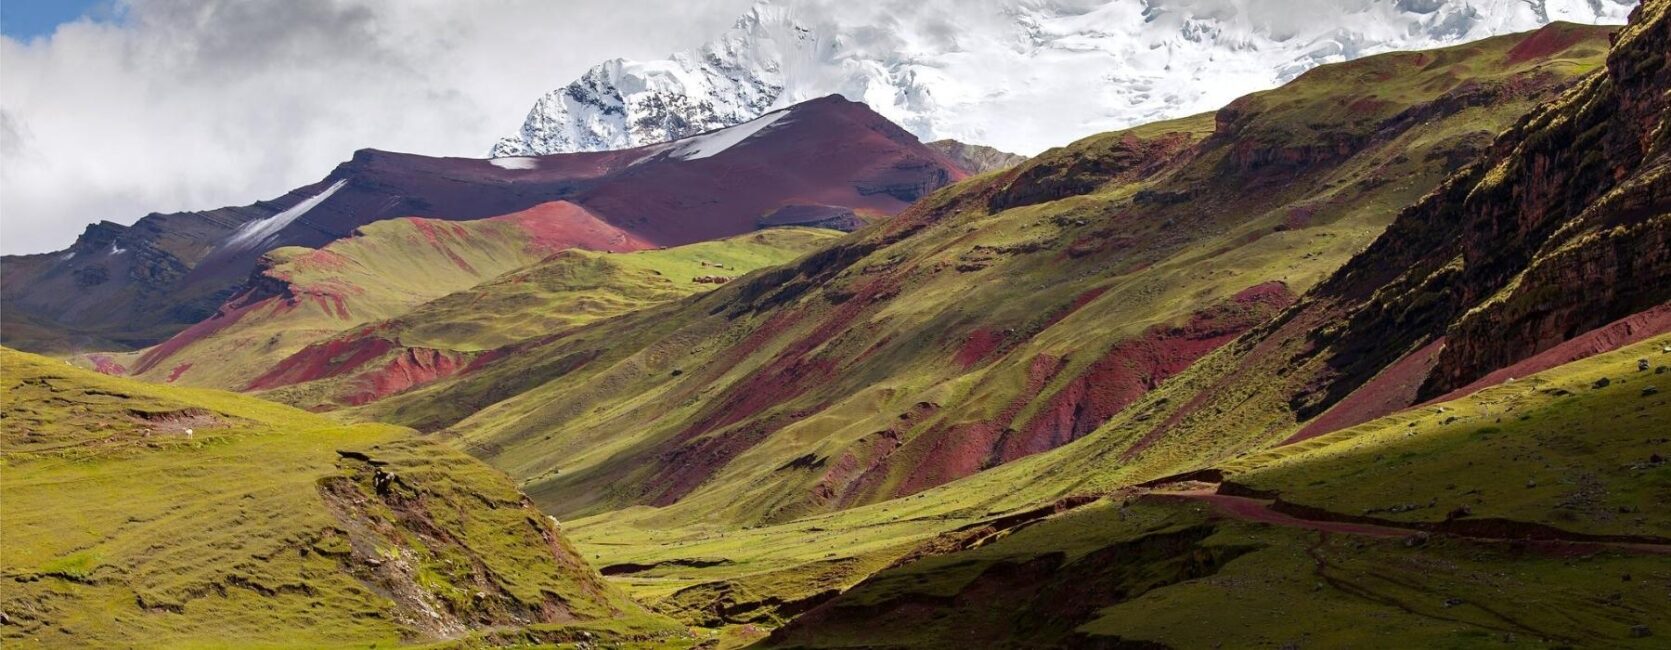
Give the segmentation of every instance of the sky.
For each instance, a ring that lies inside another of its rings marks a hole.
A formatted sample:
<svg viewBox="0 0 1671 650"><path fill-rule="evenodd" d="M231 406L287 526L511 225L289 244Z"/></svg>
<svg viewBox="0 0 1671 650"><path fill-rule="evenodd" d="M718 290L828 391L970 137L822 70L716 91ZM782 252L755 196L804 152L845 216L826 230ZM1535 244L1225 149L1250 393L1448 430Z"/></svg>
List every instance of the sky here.
<svg viewBox="0 0 1671 650"><path fill-rule="evenodd" d="M65 247L89 224L103 219L128 224L149 213L208 209L269 199L322 178L359 148L484 158L493 141L516 130L534 100L608 58L657 58L701 43L729 26L753 0L193 0L0 0L0 253L44 253Z"/></svg>
<svg viewBox="0 0 1671 650"><path fill-rule="evenodd" d="M20 40L24 40L49 34L60 24L74 20L84 15L98 15L109 8L107 3L97 0L4 0L0 5L0 34Z"/></svg>

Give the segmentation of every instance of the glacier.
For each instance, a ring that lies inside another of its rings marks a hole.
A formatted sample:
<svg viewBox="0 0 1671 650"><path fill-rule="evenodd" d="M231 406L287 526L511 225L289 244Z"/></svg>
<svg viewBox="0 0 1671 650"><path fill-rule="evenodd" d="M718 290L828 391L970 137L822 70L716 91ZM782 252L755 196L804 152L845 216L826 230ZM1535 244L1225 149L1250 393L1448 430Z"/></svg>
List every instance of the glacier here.
<svg viewBox="0 0 1671 650"><path fill-rule="evenodd" d="M1240 95L1275 87L1316 66L1388 51L1439 47L1495 35L1533 29L1553 21L1623 24L1635 0L925 0L917 2L838 2L830 0L764 0L754 5L729 29L700 47L654 61L609 60L537 100L519 131L493 145L490 155L502 157L619 149L661 143L747 122L804 100L836 93L866 104L926 141L950 138L1029 155L1092 134L1215 109Z"/></svg>

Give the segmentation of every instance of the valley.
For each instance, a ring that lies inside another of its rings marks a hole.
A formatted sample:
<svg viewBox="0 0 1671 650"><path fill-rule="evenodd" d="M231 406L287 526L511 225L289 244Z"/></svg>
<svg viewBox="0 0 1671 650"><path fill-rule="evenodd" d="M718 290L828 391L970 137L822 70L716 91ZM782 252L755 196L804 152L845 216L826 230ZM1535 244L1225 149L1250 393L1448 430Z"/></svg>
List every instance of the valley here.
<svg viewBox="0 0 1671 650"><path fill-rule="evenodd" d="M92 226L68 249L0 262L0 488L3 492L0 635L8 647L1216 648L1221 647L1656 648L1671 627L1671 0L1647 0L1621 26L1561 22L1316 63L1210 111L1137 123L1025 156L955 140L923 142L924 125L834 94L780 106L779 99L829 81L707 88L720 104L582 102L585 93L549 94L500 157L481 160L361 150L325 178L269 202ZM793 32L814 45L773 41L790 19L763 4L697 63L712 86L737 56L769 61L881 44L843 41L812 51L823 25ZM596 94L637 78L644 64L615 61L587 74ZM659 118L628 128L611 120L651 109ZM811 72L761 65L764 80Z"/></svg>

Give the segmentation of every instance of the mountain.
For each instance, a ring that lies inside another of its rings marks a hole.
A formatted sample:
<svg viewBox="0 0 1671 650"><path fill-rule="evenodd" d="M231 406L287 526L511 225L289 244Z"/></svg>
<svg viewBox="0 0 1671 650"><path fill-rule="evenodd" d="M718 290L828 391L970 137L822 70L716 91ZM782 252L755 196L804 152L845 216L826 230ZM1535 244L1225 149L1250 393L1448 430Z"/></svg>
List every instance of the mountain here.
<svg viewBox="0 0 1671 650"><path fill-rule="evenodd" d="M1662 574L1671 545L1664 435L1671 401L1662 388L1671 369L1671 266L1665 253L1671 215L1671 2L1646 2L1617 36L1605 70L1526 116L1496 140L1485 155L1408 209L1372 244L1288 310L1134 406L1141 416L1120 418L1079 443L947 488L938 509L1003 506L1002 490L1024 484L1034 500L1071 493L1057 508L967 525L805 613L762 645L786 647L957 647L960 636L1088 647L1198 647L1234 639L1238 646L1280 645L1464 647L1555 643L1580 647L1659 647L1668 618L1636 577Z"/></svg>
<svg viewBox="0 0 1671 650"><path fill-rule="evenodd" d="M467 456L393 426L344 424L249 397L103 376L39 356L1 349L5 470L0 480L6 499L2 641L8 646L71 647L252 645L302 647L340 647L453 640L479 643L514 630L530 641L675 639L685 636L684 628L647 612L598 575L564 537L558 524L535 509L504 477Z"/></svg>
<svg viewBox="0 0 1671 650"><path fill-rule="evenodd" d="M1561 24L1436 51L1387 54L1314 69L1282 88L1245 97L1217 112L1096 136L934 194L887 223L866 229L785 267L759 272L695 299L554 337L461 376L362 407L350 415L456 435L460 445L518 478L540 506L569 518L649 504L660 508L640 523L652 527L776 524L911 495L1083 439L1231 341L1276 317L1379 235L1401 210L1441 186L1449 174L1488 151L1495 135L1601 66L1607 45L1606 28Z"/></svg>
<svg viewBox="0 0 1671 650"><path fill-rule="evenodd" d="M559 239L544 245L615 247L626 240L655 246L679 245L754 231L762 217L789 204L833 205L876 215L894 214L920 196L966 175L955 163L860 104L829 97L766 114L753 122L671 143L623 151L487 160L440 158L363 150L322 180L269 202L205 212L151 215L128 227L106 222L91 226L69 249L55 253L6 257L0 268L0 302L4 305L5 343L38 350L129 349L153 344L211 316L244 286L268 251L287 246L320 248L374 222L404 216L462 222L526 212L542 206L540 230Z"/></svg>
<svg viewBox="0 0 1671 650"><path fill-rule="evenodd" d="M1634 2L1627 0L1351 0L1346 2L1226 3L1213 0L989 0L878 5L817 0L765 0L755 5L730 29L702 46L655 61L608 60L537 100L518 133L492 146L494 157L620 149L659 143L751 120L769 111L832 93L865 103L926 141L950 138L1029 154L1094 133L1213 110L1238 96L1279 85L1316 66L1393 50L1429 48L1530 29L1554 21L1621 23Z"/></svg>
<svg viewBox="0 0 1671 650"><path fill-rule="evenodd" d="M1664 508L1671 334L1661 242L1671 228L1666 188L1671 3L1644 4L1605 62L1563 93L1537 103L1426 193L1404 204L1391 224L1273 317L1165 379L1073 442L905 497L711 535L712 520L689 516L697 503L607 512L576 522L577 539L639 596L681 619L781 625L767 647L948 647L980 642L1051 647L1372 646L1463 647L1562 644L1578 647L1657 647L1667 621L1643 575L1663 576L1663 556L1671 550L1671 512ZM1283 112L1271 101L1310 78L1354 79L1341 66L1322 68L1284 88L1231 104L1219 131L1240 138ZM1480 63L1522 60L1575 36L1559 26L1504 42ZM1440 370L1454 336L1466 359L1495 358L1459 377ZM782 471L825 471L846 462L821 453ZM1452 49L1405 61L1431 71L1457 62ZM1502 329L1473 335L1475 318L1501 319ZM1204 276L1223 273L1222 257L1191 268ZM832 429L831 414L809 418L807 430ZM1095 161L1070 148L1061 160Z"/></svg>
<svg viewBox="0 0 1671 650"><path fill-rule="evenodd" d="M601 251L628 251L649 248L650 244L599 221L581 221L579 227L567 227L574 215L584 215L584 209L560 200L506 216L461 222L414 218L392 219L369 224L319 249L285 247L266 252L244 287L217 310L215 315L191 326L155 346L125 354L97 353L85 355L86 362L103 371L160 382L241 390L262 371L305 346L361 324L397 316L421 304L492 279L504 273L534 263L572 246Z"/></svg>
<svg viewBox="0 0 1671 650"><path fill-rule="evenodd" d="M200 349L174 353L174 357L202 357L243 367L244 373L219 385L261 393L267 398L316 410L363 404L486 364L520 346L593 322L705 292L749 271L788 262L840 235L837 231L800 228L778 228L722 240L623 254L572 249L473 286L406 309L394 316L344 327L339 319L334 330L292 341L276 355L229 351L250 335L241 332L219 333ZM280 316L257 320L260 331L295 329L291 319Z"/></svg>
<svg viewBox="0 0 1671 650"><path fill-rule="evenodd" d="M986 146L963 143L955 140L946 139L929 142L928 146L941 151L971 173L982 173L1005 170L1020 164L1026 160L1025 156L1010 153Z"/></svg>
<svg viewBox="0 0 1671 650"><path fill-rule="evenodd" d="M1576 647L1649 648L1664 646L1663 595L1642 576L1662 576L1671 538L1663 502L1664 463L1653 462L1660 427L1671 415L1671 397L1643 397L1635 386L1595 390L1600 378L1639 377L1637 358L1656 358L1664 368L1664 337L1529 377L1538 390L1507 386L1376 421L1324 438L1238 459L1234 480L1211 475L1106 493L1087 491L1060 506L977 520L913 548L901 561L801 612L758 647L830 648L843 647L958 648L975 639L992 646L1103 648L1318 647ZM1515 413L1498 424L1474 414ZM860 534L861 529L841 527L827 535ZM1585 432L1585 445L1572 446L1574 430ZM933 510L906 513L927 520Z"/></svg>

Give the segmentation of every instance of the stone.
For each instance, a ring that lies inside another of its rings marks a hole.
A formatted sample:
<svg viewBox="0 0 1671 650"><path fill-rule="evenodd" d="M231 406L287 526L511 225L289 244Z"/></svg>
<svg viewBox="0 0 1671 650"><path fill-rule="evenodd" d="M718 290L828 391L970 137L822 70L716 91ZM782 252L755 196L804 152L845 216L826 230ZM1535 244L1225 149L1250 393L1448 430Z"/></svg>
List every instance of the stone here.
<svg viewBox="0 0 1671 650"><path fill-rule="evenodd" d="M1660 390L1654 386L1646 386L1641 391L1641 396L1649 396L1657 394Z"/></svg>
<svg viewBox="0 0 1671 650"><path fill-rule="evenodd" d="M1591 386L1594 389L1599 389L1607 387L1611 384L1611 380L1605 376L1593 382Z"/></svg>

